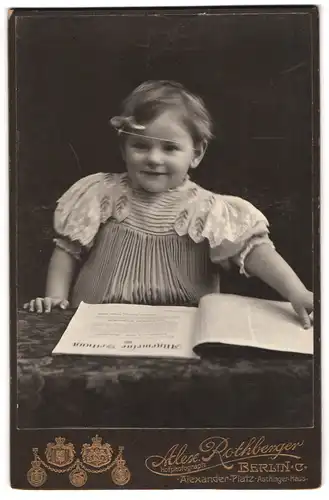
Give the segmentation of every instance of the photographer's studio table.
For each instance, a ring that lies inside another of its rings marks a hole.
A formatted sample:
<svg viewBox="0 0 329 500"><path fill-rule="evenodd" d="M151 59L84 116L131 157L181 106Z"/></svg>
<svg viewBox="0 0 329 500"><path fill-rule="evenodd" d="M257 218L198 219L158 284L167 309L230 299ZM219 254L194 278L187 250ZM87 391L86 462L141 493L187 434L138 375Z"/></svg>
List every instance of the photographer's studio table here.
<svg viewBox="0 0 329 500"><path fill-rule="evenodd" d="M52 356L51 352L63 333L74 311L57 311L41 315L18 311L18 424L19 428L40 427L70 427L74 426L115 427L300 427L312 425L313 404L312 391L313 362L311 356L259 351L254 349L215 347L200 360L190 360L119 357L60 355Z"/></svg>

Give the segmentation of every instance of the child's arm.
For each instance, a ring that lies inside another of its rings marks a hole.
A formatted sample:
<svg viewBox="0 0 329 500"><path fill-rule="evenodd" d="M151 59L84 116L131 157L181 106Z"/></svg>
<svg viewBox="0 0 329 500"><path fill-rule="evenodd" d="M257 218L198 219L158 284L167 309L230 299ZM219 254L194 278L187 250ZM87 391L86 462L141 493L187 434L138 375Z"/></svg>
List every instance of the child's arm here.
<svg viewBox="0 0 329 500"><path fill-rule="evenodd" d="M313 295L303 284L295 273L282 257L269 245L265 244L254 247L245 259L245 268L249 274L256 276L280 293L285 299L289 300L302 322L304 328L308 328L312 325L308 314L313 310Z"/></svg>
<svg viewBox="0 0 329 500"><path fill-rule="evenodd" d="M52 308L58 306L62 308L66 308L68 304L68 299L73 276L77 262L75 258L57 246L53 252L49 265L48 270L46 289L46 296L34 299L24 305L24 309L27 309L32 312L50 312Z"/></svg>

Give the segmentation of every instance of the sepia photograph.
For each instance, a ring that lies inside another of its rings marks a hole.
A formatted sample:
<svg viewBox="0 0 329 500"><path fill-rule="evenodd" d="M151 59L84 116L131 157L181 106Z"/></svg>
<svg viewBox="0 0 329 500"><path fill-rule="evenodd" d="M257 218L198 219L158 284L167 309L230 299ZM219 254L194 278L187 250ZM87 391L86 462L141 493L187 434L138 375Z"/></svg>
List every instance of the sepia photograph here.
<svg viewBox="0 0 329 500"><path fill-rule="evenodd" d="M312 365L313 341L312 323L314 276L313 247L313 191L316 180L312 155L312 69L309 15L262 14L257 16L193 15L188 10L176 14L137 12L88 15L88 11L31 14L16 17L17 132L18 149L16 177L17 220L17 270L19 426L101 425L118 427L301 426L313 424ZM194 319L199 303L205 305L197 325ZM70 322L66 340L52 353ZM117 304L112 308L92 307L88 304Z"/></svg>
<svg viewBox="0 0 329 500"><path fill-rule="evenodd" d="M9 27L11 187L11 220L12 374L12 426L17 430L80 428L97 429L279 429L313 428L319 411L319 224L318 79L317 14L316 8L270 8L238 9L19 9L12 12Z"/></svg>

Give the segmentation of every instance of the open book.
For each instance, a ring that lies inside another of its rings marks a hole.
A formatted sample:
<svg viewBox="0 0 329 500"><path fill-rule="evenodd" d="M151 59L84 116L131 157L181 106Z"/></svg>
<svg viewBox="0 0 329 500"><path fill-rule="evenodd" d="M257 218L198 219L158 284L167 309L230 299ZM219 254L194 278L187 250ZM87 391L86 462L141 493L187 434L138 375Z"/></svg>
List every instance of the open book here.
<svg viewBox="0 0 329 500"><path fill-rule="evenodd" d="M197 346L210 343L219 343L309 354L313 354L313 328L306 330L302 327L297 316L289 303L272 301L225 294L208 294L201 299L198 308L177 306L154 306L119 304L91 304L81 303L59 342L53 351L54 354L65 354L170 357L191 358L197 357L194 350Z"/></svg>

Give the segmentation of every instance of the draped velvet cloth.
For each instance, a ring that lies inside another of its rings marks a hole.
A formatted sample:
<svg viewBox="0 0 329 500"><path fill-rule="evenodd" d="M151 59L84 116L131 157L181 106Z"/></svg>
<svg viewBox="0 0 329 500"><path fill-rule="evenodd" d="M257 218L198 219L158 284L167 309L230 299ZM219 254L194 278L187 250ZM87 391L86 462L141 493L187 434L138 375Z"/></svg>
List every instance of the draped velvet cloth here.
<svg viewBox="0 0 329 500"><path fill-rule="evenodd" d="M20 427L97 426L112 427L301 427L313 425L313 357L290 353L268 352L256 349L213 347L206 348L201 352L202 358L193 360L56 355L52 357L51 352L59 340L74 312L54 310L51 314L38 315L22 311L18 312L18 422Z"/></svg>

